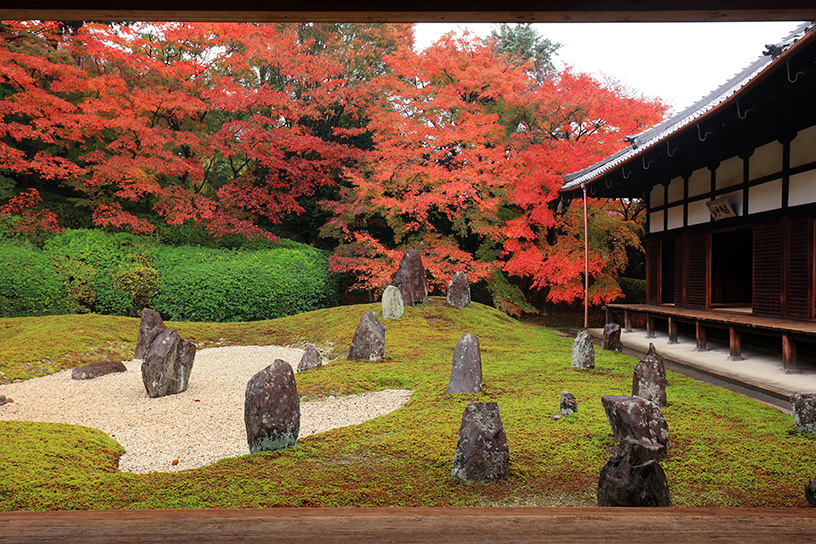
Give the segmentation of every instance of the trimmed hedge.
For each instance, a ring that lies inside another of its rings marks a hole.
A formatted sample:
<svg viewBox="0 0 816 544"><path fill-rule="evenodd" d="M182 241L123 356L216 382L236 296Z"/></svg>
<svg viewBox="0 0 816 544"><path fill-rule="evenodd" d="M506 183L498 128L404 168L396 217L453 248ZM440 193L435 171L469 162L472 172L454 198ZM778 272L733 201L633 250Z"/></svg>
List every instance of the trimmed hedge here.
<svg viewBox="0 0 816 544"><path fill-rule="evenodd" d="M162 247L155 262L162 278L162 287L152 307L170 320L183 321L250 321L282 317L337 304L338 295L336 283L328 271L328 254L314 249L279 249L243 252L197 248L183 248Z"/></svg>
<svg viewBox="0 0 816 544"><path fill-rule="evenodd" d="M0 244L0 315L7 317L46 315L60 314L65 312L63 282L55 270L48 255L33 245L20 245Z"/></svg>

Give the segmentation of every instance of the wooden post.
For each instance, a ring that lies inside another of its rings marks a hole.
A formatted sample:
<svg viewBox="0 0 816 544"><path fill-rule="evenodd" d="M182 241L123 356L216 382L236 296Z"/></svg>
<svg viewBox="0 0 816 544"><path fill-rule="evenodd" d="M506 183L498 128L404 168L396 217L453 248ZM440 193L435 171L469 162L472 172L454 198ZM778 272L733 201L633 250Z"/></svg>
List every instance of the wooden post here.
<svg viewBox="0 0 816 544"><path fill-rule="evenodd" d="M631 320L631 316L628 310L624 310L624 332L628 333L632 332Z"/></svg>
<svg viewBox="0 0 816 544"><path fill-rule="evenodd" d="M702 322L698 320L696 323L696 329L697 351L707 351L707 346L706 329Z"/></svg>
<svg viewBox="0 0 816 544"><path fill-rule="evenodd" d="M730 329L730 360L735 361L743 360L741 352L741 334L733 325Z"/></svg>
<svg viewBox="0 0 816 544"><path fill-rule="evenodd" d="M798 373L799 371L796 365L797 350L795 341L791 338L789 333L785 332L782 337L783 357L783 367L786 374Z"/></svg>
<svg viewBox="0 0 816 544"><path fill-rule="evenodd" d="M678 343L678 335L677 324L676 319L672 316L668 316L668 330L669 344L673 344Z"/></svg>
<svg viewBox="0 0 816 544"><path fill-rule="evenodd" d="M646 313L646 333L647 331L646 338L655 338L655 328L654 317L650 314Z"/></svg>
<svg viewBox="0 0 816 544"><path fill-rule="evenodd" d="M605 324L609 324L614 322L614 319L612 311L609 307L605 306L603 306L603 308L605 312Z"/></svg>

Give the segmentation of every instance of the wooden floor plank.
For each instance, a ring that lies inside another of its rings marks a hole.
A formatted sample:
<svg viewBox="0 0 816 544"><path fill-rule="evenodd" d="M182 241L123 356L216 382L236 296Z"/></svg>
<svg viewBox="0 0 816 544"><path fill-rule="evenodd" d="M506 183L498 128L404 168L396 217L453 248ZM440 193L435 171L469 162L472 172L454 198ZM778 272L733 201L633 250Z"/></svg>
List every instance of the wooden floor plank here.
<svg viewBox="0 0 816 544"><path fill-rule="evenodd" d="M33 512L0 512L0 543L24 544L49 542L94 544L99 543L224 543L228 542L265 543L417 543L436 543L467 544L511 542L518 543L563 543L577 544L605 542L647 543L678 542L689 544L716 542L738 542L743 544L816 543L816 509L679 509L562 508L407 508L316 509L287 509Z"/></svg>

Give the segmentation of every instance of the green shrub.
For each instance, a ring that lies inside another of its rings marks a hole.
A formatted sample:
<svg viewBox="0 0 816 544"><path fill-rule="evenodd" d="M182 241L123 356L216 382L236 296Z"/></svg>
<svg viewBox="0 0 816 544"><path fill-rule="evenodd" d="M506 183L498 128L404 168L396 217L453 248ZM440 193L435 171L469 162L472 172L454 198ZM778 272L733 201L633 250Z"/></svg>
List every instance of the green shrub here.
<svg viewBox="0 0 816 544"><path fill-rule="evenodd" d="M642 279L619 277L617 281L621 288L624 294L624 298L623 302L631 304L641 303L645 303L646 299L646 281Z"/></svg>
<svg viewBox="0 0 816 544"><path fill-rule="evenodd" d="M249 321L287 316L336 304L338 289L328 271L328 256L323 252L312 249L279 249L259 251L221 251L203 248L164 248L157 255L156 265L163 280L153 308L169 319L179 321Z"/></svg>
<svg viewBox="0 0 816 544"><path fill-rule="evenodd" d="M30 245L18 245L0 244L0 316L10 317L57 314L64 312L62 281L52 266L48 257L39 249Z"/></svg>

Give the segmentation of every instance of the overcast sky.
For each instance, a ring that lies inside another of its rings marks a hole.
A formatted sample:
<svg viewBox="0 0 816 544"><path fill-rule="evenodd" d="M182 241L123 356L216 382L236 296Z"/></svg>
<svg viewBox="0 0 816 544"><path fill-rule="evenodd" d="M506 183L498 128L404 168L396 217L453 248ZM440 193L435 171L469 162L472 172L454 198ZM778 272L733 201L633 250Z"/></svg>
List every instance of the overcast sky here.
<svg viewBox="0 0 816 544"><path fill-rule="evenodd" d="M579 71L606 76L641 94L660 97L676 111L682 110L711 91L759 57L767 44L778 42L797 26L799 22L762 22L758 23L579 23L533 24L542 36L562 44L556 57L556 66L567 64ZM466 28L480 36L487 36L494 24L461 24L423 23L416 26L416 49L422 50L450 30Z"/></svg>

